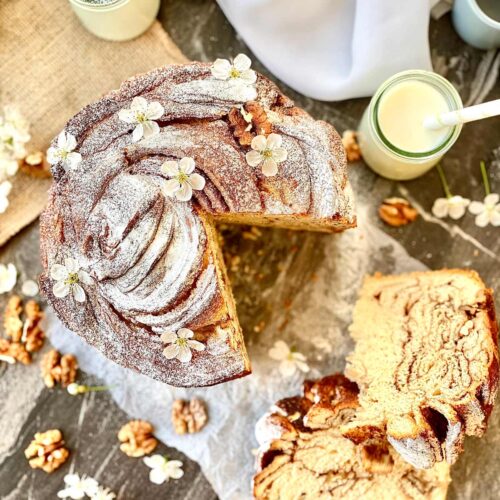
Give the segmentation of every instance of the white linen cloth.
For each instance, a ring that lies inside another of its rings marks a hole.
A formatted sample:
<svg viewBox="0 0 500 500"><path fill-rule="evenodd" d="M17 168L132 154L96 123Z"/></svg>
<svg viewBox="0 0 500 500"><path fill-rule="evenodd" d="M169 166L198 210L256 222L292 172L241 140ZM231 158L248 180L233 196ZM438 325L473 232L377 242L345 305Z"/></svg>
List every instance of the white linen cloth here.
<svg viewBox="0 0 500 500"><path fill-rule="evenodd" d="M231 23L257 57L273 74L295 90L315 99L331 101L371 95L384 80L398 72L409 69L432 69L428 39L429 10L438 0L217 0L220 6Z"/></svg>

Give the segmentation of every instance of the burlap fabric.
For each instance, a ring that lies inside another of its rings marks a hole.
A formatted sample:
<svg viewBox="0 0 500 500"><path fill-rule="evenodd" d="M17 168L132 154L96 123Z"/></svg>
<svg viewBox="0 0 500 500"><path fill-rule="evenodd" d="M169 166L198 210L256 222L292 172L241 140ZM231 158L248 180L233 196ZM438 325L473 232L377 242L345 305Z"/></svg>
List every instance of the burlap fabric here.
<svg viewBox="0 0 500 500"><path fill-rule="evenodd" d="M28 146L29 150L45 150L51 140L63 127L66 121L82 107L118 85L128 77L165 64L183 62L187 60L157 21L140 38L127 42L109 42L96 38L83 28L74 14L67 0L0 0L0 105L15 104L30 121L32 140ZM37 217L43 209L50 180L34 179L20 172L14 179L9 206L6 212L0 215L0 245Z"/></svg>

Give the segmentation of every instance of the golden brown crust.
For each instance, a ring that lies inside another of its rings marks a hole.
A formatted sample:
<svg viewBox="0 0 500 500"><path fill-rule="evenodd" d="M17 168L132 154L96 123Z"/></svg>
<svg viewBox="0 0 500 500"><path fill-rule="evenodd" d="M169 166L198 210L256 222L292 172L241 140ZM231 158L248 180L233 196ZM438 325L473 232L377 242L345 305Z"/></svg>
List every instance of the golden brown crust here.
<svg viewBox="0 0 500 500"><path fill-rule="evenodd" d="M76 169L66 168L59 161L52 169L54 180L47 208L41 218L41 255L44 271L40 279L41 289L64 324L117 363L172 385L188 387L211 385L241 377L251 372L229 285L215 235L214 221L268 225L332 232L355 226L352 195L347 178L345 156L340 138L331 125L315 120L285 97L273 83L259 75L254 90L255 98L241 97L238 89L212 77L209 64L194 63L165 67L128 79L120 88L85 108L68 122L64 130L75 137L81 161ZM268 177L245 160L250 146L242 146L233 133L230 114L244 104L252 115L252 130L256 133L272 131L281 135L288 154L274 177ZM190 202L181 202L162 193L167 176L160 169L165 160L179 160L184 157L194 158L197 173L205 179L205 187L195 192ZM71 297L55 298L50 269L69 257L76 259L90 277L93 285L83 285L88 300L78 305ZM132 125L120 119L119 112L128 109L136 96L163 106L163 115L157 121L160 133L132 143ZM164 357L161 335L182 328L193 330L193 340L204 344L204 350L193 351L190 363Z"/></svg>
<svg viewBox="0 0 500 500"><path fill-rule="evenodd" d="M261 500L288 500L294 498L302 498L306 500L327 499L357 500L361 498L373 500L383 498L444 500L450 479L448 464L439 464L431 470L417 471L399 457L386 441L373 442L359 447L341 435L340 427L352 417L358 405L357 397L358 391L357 386L342 375L336 374L316 381L305 381L304 386L304 396L288 398L278 401L271 411L259 421L256 431L260 446L257 462L257 472L254 478L254 498Z"/></svg>

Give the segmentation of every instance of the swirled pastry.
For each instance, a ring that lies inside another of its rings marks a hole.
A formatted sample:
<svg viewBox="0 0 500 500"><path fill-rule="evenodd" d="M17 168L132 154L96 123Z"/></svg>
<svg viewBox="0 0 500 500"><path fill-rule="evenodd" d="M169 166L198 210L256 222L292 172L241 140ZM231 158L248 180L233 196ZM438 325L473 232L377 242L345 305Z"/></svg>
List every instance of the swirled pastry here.
<svg viewBox="0 0 500 500"><path fill-rule="evenodd" d="M339 231L355 225L351 191L347 180L345 158L340 138L331 125L315 120L285 97L273 83L252 71L247 57L239 55L233 63L219 59L214 65L198 63L160 68L135 77L74 116L48 151L54 178L47 208L41 219L41 253L45 271L41 277L42 290L64 324L117 363L176 386L207 386L249 374L250 366L215 231L215 222L240 223L324 231Z"/></svg>
<svg viewBox="0 0 500 500"><path fill-rule="evenodd" d="M344 434L358 443L384 435L405 460L419 468L428 468L443 460L453 464L462 450L465 435L480 436L484 433L498 390L498 368L497 327L492 294L475 272L462 270L444 270L393 276L374 276L366 279L355 308L351 334L356 344L353 352L348 358L345 374L360 386L360 406L354 419L343 427Z"/></svg>
<svg viewBox="0 0 500 500"><path fill-rule="evenodd" d="M267 415L261 418L256 427L256 434L260 446L257 461L257 472L254 478L254 497L260 500L288 500L300 498L306 500L330 499L357 500L403 499L408 500L444 500L450 480L448 464L441 463L429 470L417 470L400 458L392 447L385 442L357 445L342 435L340 428L352 419L358 404L358 390L356 385L341 375L337 374L315 381L305 381L303 397L292 397L278 401Z"/></svg>

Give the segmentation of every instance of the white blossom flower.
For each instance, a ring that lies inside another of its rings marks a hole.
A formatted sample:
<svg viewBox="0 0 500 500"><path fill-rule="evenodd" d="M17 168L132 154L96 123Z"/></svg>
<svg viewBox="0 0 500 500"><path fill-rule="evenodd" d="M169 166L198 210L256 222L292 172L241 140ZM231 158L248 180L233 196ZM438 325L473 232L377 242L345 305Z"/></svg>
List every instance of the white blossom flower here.
<svg viewBox="0 0 500 500"><path fill-rule="evenodd" d="M14 176L17 172L19 167L19 163L17 159L13 158L8 155L4 157L0 157L0 178L0 182L5 179L9 177Z"/></svg>
<svg viewBox="0 0 500 500"><path fill-rule="evenodd" d="M0 264L0 294L10 292L14 287L16 283L17 279L17 270L14 264L10 263L6 265L4 264Z"/></svg>
<svg viewBox="0 0 500 500"><path fill-rule="evenodd" d="M278 164L286 160L287 158L287 151L281 147L282 141L282 137L278 134L272 133L267 138L263 135L259 135L253 138L251 145L252 150L246 154L246 161L250 166L255 167L262 163L262 172L265 176L270 177L276 175L278 168Z"/></svg>
<svg viewBox="0 0 500 500"><path fill-rule="evenodd" d="M116 498L116 494L109 489L101 486L100 487L99 485L94 494L89 495L91 499L92 500L113 500Z"/></svg>
<svg viewBox="0 0 500 500"><path fill-rule="evenodd" d="M25 296L32 297L36 296L39 292L39 287L37 283L33 280L28 279L30 280L27 280L22 284L21 291Z"/></svg>
<svg viewBox="0 0 500 500"><path fill-rule="evenodd" d="M12 188L12 184L8 181L2 181L4 182L0 182L0 214L4 213L7 209L9 205L9 202L8 197L10 193Z"/></svg>
<svg viewBox="0 0 500 500"><path fill-rule="evenodd" d="M82 158L81 154L74 151L77 145L76 139L72 134L68 133L63 130L59 135L57 141L57 147L50 147L47 152L47 160L50 164L54 165L61 161L64 168L74 169L81 162Z"/></svg>
<svg viewBox="0 0 500 500"><path fill-rule="evenodd" d="M53 293L57 298L64 298L72 291L73 298L78 302L84 302L86 299L86 294L80 283L88 285L94 284L90 276L86 271L82 270L78 262L72 258L65 258L64 265L58 264L54 264L50 269L51 278L56 281L53 287Z"/></svg>
<svg viewBox="0 0 500 500"><path fill-rule="evenodd" d="M280 340L275 342L273 347L268 352L270 358L280 362L279 369L280 372L283 376L288 377L294 375L298 369L299 370L305 373L309 372L309 368L306 358L303 354L293 351L284 341Z"/></svg>
<svg viewBox="0 0 500 500"><path fill-rule="evenodd" d="M170 197L174 196L180 201L187 201L191 199L193 190L202 190L205 185L205 180L200 174L194 173L195 163L192 157L185 157L178 161L168 161L164 162L161 168L162 172L171 178L165 183L164 190L165 194Z"/></svg>
<svg viewBox="0 0 500 500"><path fill-rule="evenodd" d="M163 342L169 345L164 349L163 354L167 359L173 359L175 358L184 363L189 362L192 358L192 354L191 350L201 351L205 350L205 345L198 341L192 339L195 333L191 330L186 328L181 328L176 333L172 332L165 332L160 337Z"/></svg>
<svg viewBox="0 0 500 500"><path fill-rule="evenodd" d="M68 474L64 476L65 488L57 493L58 498L66 499L69 498L75 500L83 499L86 495L91 497L98 489L98 484L95 480L84 475L81 477L76 473L74 474Z"/></svg>
<svg viewBox="0 0 500 500"><path fill-rule="evenodd" d="M14 108L7 105L4 109L4 115L0 117L0 156L5 159L16 160L22 159L26 154L25 144L29 141L31 137L29 133L29 124L19 112Z"/></svg>
<svg viewBox="0 0 500 500"><path fill-rule="evenodd" d="M499 202L500 198L499 194L493 193L487 195L482 202L472 201L469 206L469 211L476 216L475 221L476 225L480 227L485 227L489 224L496 227L500 225L500 204Z"/></svg>
<svg viewBox="0 0 500 500"><path fill-rule="evenodd" d="M135 142L139 141L142 137L146 138L158 134L160 130L159 126L154 120L160 119L164 112L164 107L158 102L149 102L144 98L139 96L134 98L129 109L123 109L119 111L118 116L121 120L127 123L136 125L132 134L132 140Z"/></svg>
<svg viewBox="0 0 500 500"><path fill-rule="evenodd" d="M232 63L226 59L217 59L213 64L211 68L211 72L215 79L230 81L232 84L244 86L252 85L256 82L257 78L255 71L251 70L251 59L244 54L238 54Z"/></svg>
<svg viewBox="0 0 500 500"><path fill-rule="evenodd" d="M170 478L175 479L181 478L184 474L182 467L183 463L178 460L169 460L165 457L156 453L155 455L144 457L143 462L152 469L149 474L149 478L152 483L159 485L169 481Z"/></svg>
<svg viewBox="0 0 500 500"><path fill-rule="evenodd" d="M447 198L440 198L436 199L434 203L432 208L432 212L436 217L440 218L444 218L448 216L455 220L459 219L466 213L466 209L470 202L470 200L458 195Z"/></svg>

